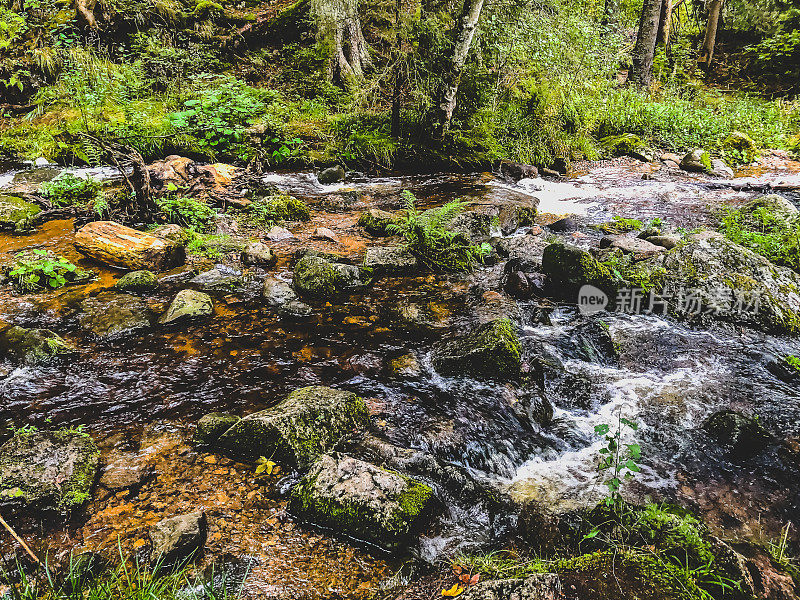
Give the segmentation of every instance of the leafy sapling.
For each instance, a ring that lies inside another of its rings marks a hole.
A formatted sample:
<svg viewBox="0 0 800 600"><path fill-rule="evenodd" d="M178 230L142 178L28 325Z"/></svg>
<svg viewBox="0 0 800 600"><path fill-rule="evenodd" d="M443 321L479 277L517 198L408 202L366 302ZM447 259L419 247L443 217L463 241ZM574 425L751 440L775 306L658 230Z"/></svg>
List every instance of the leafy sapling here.
<svg viewBox="0 0 800 600"><path fill-rule="evenodd" d="M637 443L623 443L622 438L625 429L638 431L638 424L622 416L619 412L616 430L612 431L610 424L600 424L595 427L595 432L604 437L606 444L599 452L598 471L609 491L607 503L618 507L622 505L622 496L621 491L623 483L633 478L641 470L638 463L641 457L641 446Z"/></svg>

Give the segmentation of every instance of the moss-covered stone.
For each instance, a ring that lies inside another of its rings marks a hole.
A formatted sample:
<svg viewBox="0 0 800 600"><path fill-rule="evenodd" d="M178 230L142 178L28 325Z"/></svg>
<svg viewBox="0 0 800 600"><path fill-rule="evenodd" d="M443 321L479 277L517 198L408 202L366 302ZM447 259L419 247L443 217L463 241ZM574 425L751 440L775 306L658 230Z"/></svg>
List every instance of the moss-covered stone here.
<svg viewBox="0 0 800 600"><path fill-rule="evenodd" d="M386 228L397 222L398 218L396 215L390 212L373 208L359 214L358 225L366 230L370 234L374 236L387 236L392 234Z"/></svg>
<svg viewBox="0 0 800 600"><path fill-rule="evenodd" d="M444 342L434 349L433 364L436 370L444 374L462 374L482 379L500 379L513 378L519 375L521 363L521 350L516 328L509 318L500 318L484 324L467 334L455 340Z"/></svg>
<svg viewBox="0 0 800 600"><path fill-rule="evenodd" d="M213 302L210 296L205 293L187 289L179 291L163 315L159 318L159 323L164 325L173 324L211 315L213 312Z"/></svg>
<svg viewBox="0 0 800 600"><path fill-rule="evenodd" d="M354 393L321 386L312 386L296 390L276 406L247 416L233 426L220 437L215 445L234 456L252 460L261 456L270 457L275 461L306 468L321 455L329 451L344 438L369 425L369 414L365 402Z"/></svg>
<svg viewBox="0 0 800 600"><path fill-rule="evenodd" d="M147 270L139 270L126 273L115 283L114 287L121 291L142 293L150 291L154 289L158 286L158 278L154 272Z"/></svg>
<svg viewBox="0 0 800 600"><path fill-rule="evenodd" d="M274 195L258 198L250 205L249 210L253 218L259 221L269 222L284 221L308 221L310 218L310 211L307 205L303 201L291 196L287 194L274 194Z"/></svg>
<svg viewBox="0 0 800 600"><path fill-rule="evenodd" d="M589 253L576 247L557 243L553 243L545 248L542 259L542 270L559 290L568 294L584 284L590 284L606 290L614 287L614 280L611 272L608 267L600 263Z"/></svg>
<svg viewBox="0 0 800 600"><path fill-rule="evenodd" d="M194 442L203 445L209 445L216 441L220 436L240 421L240 417L226 413L216 412L205 414L198 422L194 436Z"/></svg>
<svg viewBox="0 0 800 600"><path fill-rule="evenodd" d="M7 513L25 512L26 514L49 513L67 514L81 507L89 499L98 471L100 453L90 436L81 432L65 430L61 431L45 431L19 432L0 448L0 512Z"/></svg>
<svg viewBox="0 0 800 600"><path fill-rule="evenodd" d="M0 355L5 355L27 364L33 364L47 361L59 356L75 353L77 349L51 330L43 329L29 329L17 326L11 326L0 330Z"/></svg>
<svg viewBox="0 0 800 600"><path fill-rule="evenodd" d="M306 298L322 300L331 300L344 293L355 289L361 285L360 273L358 267L329 261L322 257L307 255L294 266L293 285L298 294Z"/></svg>
<svg viewBox="0 0 800 600"><path fill-rule="evenodd" d="M8 229L20 231L30 228L32 219L41 212L41 208L16 196L6 195L0 194L0 229Z"/></svg>
<svg viewBox="0 0 800 600"><path fill-rule="evenodd" d="M724 410L713 413L703 424L702 428L721 445L727 448L735 455L741 458L746 458L756 454L772 441L772 437L764 428L759 421L732 410Z"/></svg>
<svg viewBox="0 0 800 600"><path fill-rule="evenodd" d="M148 329L151 324L151 314L143 299L134 295L109 292L88 298L81 303L81 312L79 319L80 326L102 339L114 339L130 335Z"/></svg>
<svg viewBox="0 0 800 600"><path fill-rule="evenodd" d="M395 550L410 541L415 529L420 525L428 511L433 495L430 487L408 477L348 456L335 456L325 455L320 458L307 475L291 492L290 510L302 518L330 528L346 536L373 543L390 550Z"/></svg>

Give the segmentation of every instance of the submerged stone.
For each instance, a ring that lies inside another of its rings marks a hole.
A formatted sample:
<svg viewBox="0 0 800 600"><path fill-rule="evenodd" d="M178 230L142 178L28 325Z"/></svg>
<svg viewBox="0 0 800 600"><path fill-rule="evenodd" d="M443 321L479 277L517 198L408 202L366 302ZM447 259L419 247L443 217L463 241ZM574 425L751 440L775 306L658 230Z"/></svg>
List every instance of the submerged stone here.
<svg viewBox="0 0 800 600"><path fill-rule="evenodd" d="M483 379L498 379L513 378L519 375L521 364L520 342L513 322L508 317L491 321L480 326L473 331L457 339L444 342L434 349L433 358L433 367L441 373L451 375L465 375Z"/></svg>
<svg viewBox="0 0 800 600"><path fill-rule="evenodd" d="M226 413L217 412L213 412L205 415L198 421L194 437L194 441L199 444L208 445L213 443L224 433L240 421L240 417Z"/></svg>
<svg viewBox="0 0 800 600"><path fill-rule="evenodd" d="M44 515L53 513L65 515L83 506L89 499L98 471L100 453L93 441L86 433L64 430L60 431L49 431L19 432L0 448L0 513L6 514L23 512L28 516L36 514Z"/></svg>
<svg viewBox="0 0 800 600"><path fill-rule="evenodd" d="M369 425L369 413L363 400L354 393L321 386L312 386L296 390L274 407L246 416L221 436L216 445L236 457L253 460L261 456L272 457L275 461L306 468L319 456L329 451L344 438Z"/></svg>
<svg viewBox="0 0 800 600"><path fill-rule="evenodd" d="M27 364L33 364L41 362L45 362L58 356L75 353L77 349L54 332L46 329L29 329L17 326L11 326L0 330L0 353Z"/></svg>
<svg viewBox="0 0 800 600"><path fill-rule="evenodd" d="M143 330L150 327L150 313L145 302L141 298L128 294L102 294L96 297L88 298L81 303L82 314L78 317L81 327L104 339L111 339L123 337Z"/></svg>
<svg viewBox="0 0 800 600"><path fill-rule="evenodd" d="M159 324L171 324L194 319L210 315L213 313L213 302L210 296L202 292L187 289L179 291L163 315L159 319Z"/></svg>
<svg viewBox="0 0 800 600"><path fill-rule="evenodd" d="M702 428L718 443L729 450L733 454L741 458L747 458L757 454L772 441L772 436L768 433L757 419L751 418L732 410L723 410L714 413L703 423Z"/></svg>
<svg viewBox="0 0 800 600"><path fill-rule="evenodd" d="M401 474L385 470L372 464L347 456L324 455L314 465L308 474L292 491L289 510L304 519L333 529L337 532L356 539L371 542L389 550L396 550L409 543L414 533L424 522L432 501L433 493L430 487Z"/></svg>

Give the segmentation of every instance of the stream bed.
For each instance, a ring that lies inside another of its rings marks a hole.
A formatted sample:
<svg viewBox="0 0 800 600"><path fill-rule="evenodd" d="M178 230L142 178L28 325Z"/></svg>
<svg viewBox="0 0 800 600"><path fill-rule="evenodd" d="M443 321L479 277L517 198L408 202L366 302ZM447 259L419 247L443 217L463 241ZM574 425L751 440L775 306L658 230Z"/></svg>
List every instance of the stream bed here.
<svg viewBox="0 0 800 600"><path fill-rule="evenodd" d="M522 503L531 499L550 505L587 505L606 493L597 480L598 424L616 422L619 414L640 424L633 438L642 445L642 472L625 492L633 500L677 501L698 511L717 534L763 541L775 539L788 520L800 527L800 480L780 467L780 459L768 453L749 463L733 462L698 426L714 411L730 408L755 417L781 440L800 437L800 388L780 380L770 368L779 356L800 355L800 339L730 326L691 327L665 317L611 313L601 315L620 354L614 361L580 351L584 319L571 304L555 306L544 321L537 301L520 301L524 355L545 354L562 365L565 375L544 382L554 415L548 426L541 425L517 405L514 386L439 375L431 367L431 347L439 337L471 327L477 305L496 299L503 265L481 267L475 274L385 278L342 303L321 305L306 321L286 320L259 300L261 272L250 273L249 285L216 301L212 318L173 329L153 328L119 340L98 340L79 325L78 305L85 297L107 294L120 273L88 261L75 251L72 219L46 222L30 235L0 234L0 262L26 247L48 249L99 275L92 283L47 294L16 295L6 288L0 290L0 322L53 329L80 348L76 359L43 366L22 366L0 361L0 422L42 427L85 426L102 450L107 471L133 469L142 477L134 492L101 485L82 518L46 537L26 536L32 546L58 554L77 549L138 551L149 527L164 517L203 507L209 516L208 560L252 560L247 586L253 596L272 598L365 598L391 583L401 563L370 548L297 524L287 514L281 479L264 485L249 466L201 451L190 444L194 424L204 413L219 411L246 414L273 405L295 388L316 384L351 390L368 400L375 434L397 446L423 451L441 461L465 468L474 478ZM355 223L364 207L400 208L400 191L410 189L425 208L459 197L481 202L502 198L538 198L538 233L526 229L512 235L551 236L546 226L564 215L575 215L578 231L558 235L588 248L602 237L587 226L619 216L647 221L658 217L677 229L713 225L716 211L757 197L766 186L800 187L800 163L772 157L763 167L742 172L731 187L701 176L661 177L652 166L627 159L583 165L572 178L504 182L486 173L373 177L357 174L343 184L321 186L312 173L268 173L264 180L310 204L312 220L291 228L296 238L271 244L280 258L270 274L291 281L291 254L308 245L358 261L372 241ZM449 504L435 529L424 534L418 553L427 560L446 558L458 551L502 547L514 526L506 518L491 522L478 509L456 503ZM393 325L395 307L413 303L427 308L441 328L438 336L418 335ZM29 166L0 175L0 191L51 176ZM356 189L361 199L357 208L331 207L331 197ZM391 361L412 355L419 365L413 376L398 375ZM168 285L146 300L153 311L163 310L175 288ZM339 242L312 239L316 226L333 229ZM186 281L186 267L166 275L171 286ZM786 197L797 204L795 192L785 190Z"/></svg>

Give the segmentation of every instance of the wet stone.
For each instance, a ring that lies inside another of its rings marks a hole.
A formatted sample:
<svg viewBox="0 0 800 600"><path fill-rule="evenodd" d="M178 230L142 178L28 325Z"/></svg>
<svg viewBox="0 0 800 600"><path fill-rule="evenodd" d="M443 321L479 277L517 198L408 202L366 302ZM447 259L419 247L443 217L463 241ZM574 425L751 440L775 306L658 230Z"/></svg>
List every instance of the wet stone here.
<svg viewBox="0 0 800 600"><path fill-rule="evenodd" d="M93 298L88 298L81 303L82 314L78 317L81 327L102 339L116 339L140 332L150 327L150 314L146 302L139 297L128 294L102 294Z"/></svg>
<svg viewBox="0 0 800 600"><path fill-rule="evenodd" d="M240 417L226 413L217 412L213 412L205 415L198 421L194 437L194 441L199 444L209 445L216 441L219 437L233 426L240 421Z"/></svg>
<svg viewBox="0 0 800 600"><path fill-rule="evenodd" d="M243 281L240 271L224 265L218 265L213 268L198 275L188 282L205 292L230 292L238 290L242 285Z"/></svg>
<svg viewBox="0 0 800 600"><path fill-rule="evenodd" d="M213 302L210 296L204 293L192 290L181 290L175 297L166 311L159 320L159 324L172 324L203 317L213 314Z"/></svg>
<svg viewBox="0 0 800 600"><path fill-rule="evenodd" d="M116 282L114 287L121 291L138 293L150 291L158 287L159 282L156 274L151 271L145 270L139 270L127 273Z"/></svg>
<svg viewBox="0 0 800 600"><path fill-rule="evenodd" d="M54 332L46 329L29 329L17 326L0 328L0 355L4 355L27 364L34 364L48 361L56 357L69 355L75 353L77 349Z"/></svg>
<svg viewBox="0 0 800 600"><path fill-rule="evenodd" d="M269 276L264 282L262 292L262 296L266 304L270 306L280 306L297 299L297 295L288 283Z"/></svg>
<svg viewBox="0 0 800 600"><path fill-rule="evenodd" d="M150 529L149 536L152 543L151 556L151 563L166 566L176 566L187 560L193 559L201 552L206 539L207 531L207 520L204 512L195 512L164 519Z"/></svg>
<svg viewBox="0 0 800 600"><path fill-rule="evenodd" d="M261 242L256 242L248 245L241 254L241 259L243 264L253 266L260 266L265 267L274 265L277 261L277 257L273 251L265 244Z"/></svg>
<svg viewBox="0 0 800 600"><path fill-rule="evenodd" d="M374 246L367 249L363 264L365 268L370 269L377 275L387 274L396 275L408 274L413 272L418 266L418 261L407 249L399 247L386 247Z"/></svg>

